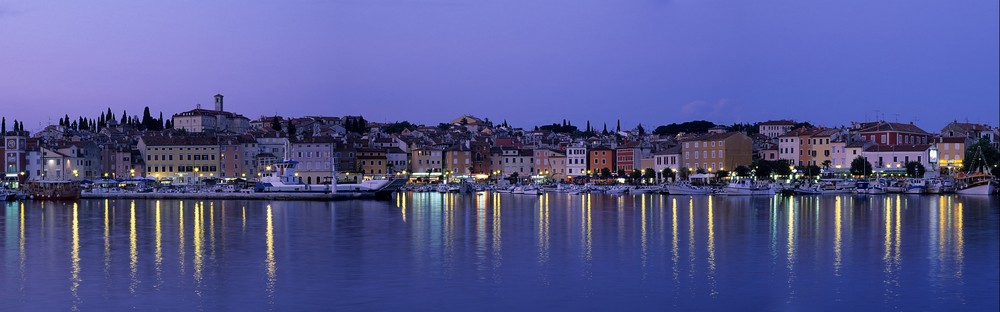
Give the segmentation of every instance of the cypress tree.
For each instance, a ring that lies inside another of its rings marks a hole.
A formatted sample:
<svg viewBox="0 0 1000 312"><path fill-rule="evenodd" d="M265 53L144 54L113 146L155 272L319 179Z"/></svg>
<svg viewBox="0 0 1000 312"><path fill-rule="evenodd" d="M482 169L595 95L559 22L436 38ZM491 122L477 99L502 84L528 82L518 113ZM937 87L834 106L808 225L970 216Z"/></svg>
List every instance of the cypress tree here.
<svg viewBox="0 0 1000 312"><path fill-rule="evenodd" d="M7 133L6 121L5 117L2 117L2 119L0 119L0 135L3 135Z"/></svg>

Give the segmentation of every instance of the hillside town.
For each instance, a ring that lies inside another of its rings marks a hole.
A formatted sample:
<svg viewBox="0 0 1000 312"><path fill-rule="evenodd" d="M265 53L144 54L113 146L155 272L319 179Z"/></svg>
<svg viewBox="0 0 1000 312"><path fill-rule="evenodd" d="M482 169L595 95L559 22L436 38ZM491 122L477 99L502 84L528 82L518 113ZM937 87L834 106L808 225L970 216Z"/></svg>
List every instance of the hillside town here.
<svg viewBox="0 0 1000 312"><path fill-rule="evenodd" d="M1000 138L1000 129L989 125L955 121L936 129L923 129L913 124L880 120L824 127L793 120L770 120L727 127L700 120L663 126L651 131L640 125L627 129L618 124L577 126L568 121L529 128L512 127L508 122L468 115L456 116L436 125L417 125L406 122L380 123L367 121L361 116L263 116L253 119L226 110L222 94L214 96L214 108L196 108L175 114L168 119L152 117L147 110L142 117L113 114L110 109L95 120L83 118L71 121L69 116L32 134L15 121L9 130L6 116L3 124L4 188L16 188L27 181L52 180L91 181L96 180L147 179L170 185L191 185L207 181L254 180L270 174L279 161L297 161L296 177L304 184L329 184L334 175L338 182L354 182L391 176L407 178L410 183L432 183L458 181L519 184L552 182L575 183L602 181L660 183L700 176L810 177L851 175L852 162L859 157L868 161L871 175L906 175L917 167L924 176L950 175L968 166L966 149L982 141L997 149Z"/></svg>

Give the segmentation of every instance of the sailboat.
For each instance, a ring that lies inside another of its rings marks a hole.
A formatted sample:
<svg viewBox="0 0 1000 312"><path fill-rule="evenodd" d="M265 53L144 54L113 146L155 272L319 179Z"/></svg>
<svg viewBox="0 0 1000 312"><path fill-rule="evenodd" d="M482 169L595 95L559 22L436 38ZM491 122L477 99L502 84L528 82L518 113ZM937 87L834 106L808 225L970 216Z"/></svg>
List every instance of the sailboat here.
<svg viewBox="0 0 1000 312"><path fill-rule="evenodd" d="M969 168L976 171L965 173L961 172L955 175L956 185L956 193L966 195L989 195L993 194L996 182L994 176L985 171L988 166L982 153L981 149L977 149L976 154Z"/></svg>

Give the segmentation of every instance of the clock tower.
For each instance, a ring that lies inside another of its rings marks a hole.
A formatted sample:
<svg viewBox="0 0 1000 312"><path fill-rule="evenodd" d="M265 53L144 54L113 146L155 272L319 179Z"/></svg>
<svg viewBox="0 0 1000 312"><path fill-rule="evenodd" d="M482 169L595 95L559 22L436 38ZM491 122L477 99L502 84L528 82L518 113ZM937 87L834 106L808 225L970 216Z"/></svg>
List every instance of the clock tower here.
<svg viewBox="0 0 1000 312"><path fill-rule="evenodd" d="M18 187L15 183L20 182L21 174L25 169L26 159L25 147L26 143L26 138L22 132L15 135L8 135L3 137L3 158L2 162L3 168L3 184L9 187Z"/></svg>

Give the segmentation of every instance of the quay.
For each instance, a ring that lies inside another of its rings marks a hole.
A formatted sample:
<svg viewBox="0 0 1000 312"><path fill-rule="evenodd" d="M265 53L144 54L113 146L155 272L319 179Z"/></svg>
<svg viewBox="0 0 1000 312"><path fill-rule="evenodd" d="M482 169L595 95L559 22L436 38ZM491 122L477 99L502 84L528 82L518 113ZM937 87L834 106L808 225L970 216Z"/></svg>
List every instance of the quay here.
<svg viewBox="0 0 1000 312"><path fill-rule="evenodd" d="M312 201L329 201L363 199L375 199L384 198L373 192L347 193L292 193L270 192L244 193L208 192L172 193L133 193L129 192L115 193L95 193L85 192L80 195L80 199L187 199L210 200L289 200Z"/></svg>

